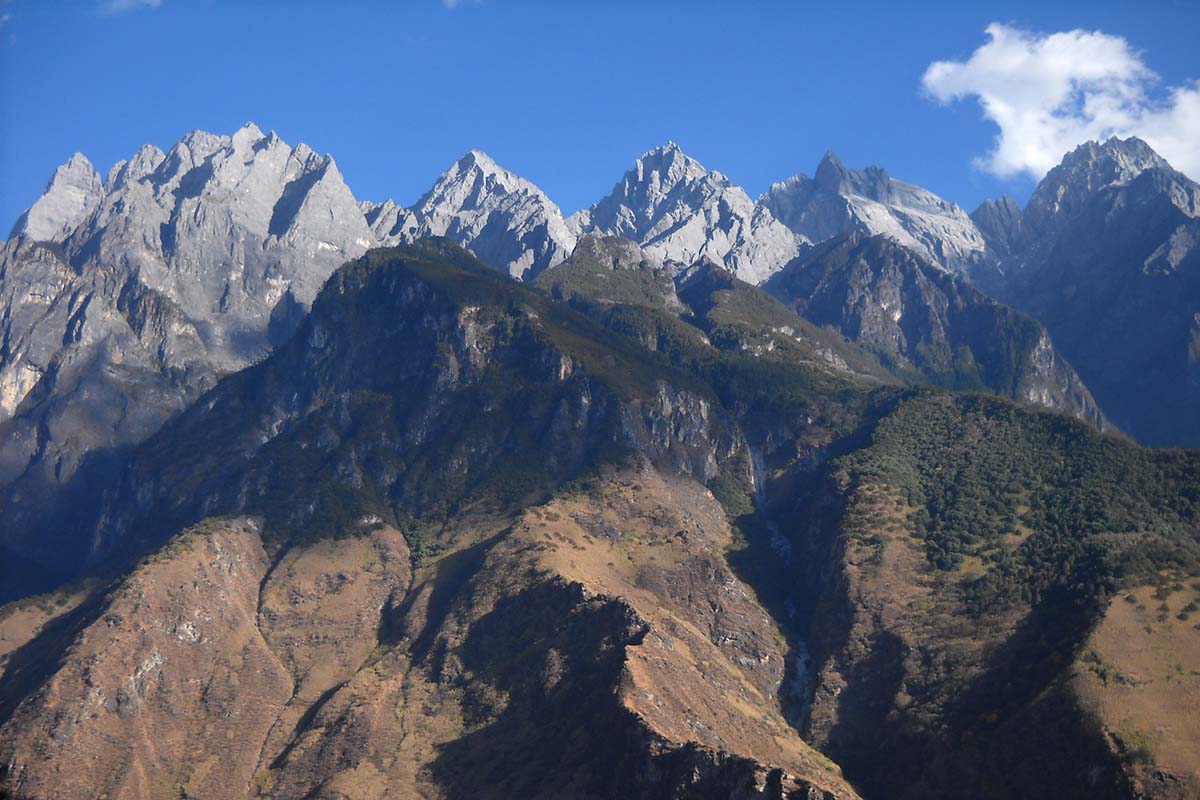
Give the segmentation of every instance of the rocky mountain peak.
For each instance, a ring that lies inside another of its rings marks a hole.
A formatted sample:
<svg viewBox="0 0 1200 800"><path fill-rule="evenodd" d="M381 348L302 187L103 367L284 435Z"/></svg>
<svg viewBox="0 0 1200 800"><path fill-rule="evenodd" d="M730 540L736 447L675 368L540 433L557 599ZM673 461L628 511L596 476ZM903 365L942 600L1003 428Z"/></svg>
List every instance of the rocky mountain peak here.
<svg viewBox="0 0 1200 800"><path fill-rule="evenodd" d="M367 201L360 202L359 207L377 240L385 244L411 240L416 237L420 222L412 211L389 199L381 203L375 203Z"/></svg>
<svg viewBox="0 0 1200 800"><path fill-rule="evenodd" d="M821 172L822 169L840 172L846 169L843 162L833 149L827 149L818 165L817 172Z"/></svg>
<svg viewBox="0 0 1200 800"><path fill-rule="evenodd" d="M1014 199L1009 194L1005 194L995 199L990 198L985 200L976 210L981 211L985 210L989 213L999 213L1007 215L1019 215L1021 211L1020 207Z"/></svg>
<svg viewBox="0 0 1200 800"><path fill-rule="evenodd" d="M1123 139L1114 136L1103 142L1091 141L1079 146L1064 157L1062 165L1068 171L1076 174L1091 172L1111 182L1123 182L1149 168L1169 168L1169 164L1143 140L1133 136Z"/></svg>
<svg viewBox="0 0 1200 800"><path fill-rule="evenodd" d="M187 150L194 162L198 163L224 146L229 143L230 137L220 135L197 129L187 133L178 144Z"/></svg>
<svg viewBox="0 0 1200 800"><path fill-rule="evenodd" d="M829 191L837 191L847 171L845 165L832 149L826 151L818 165L813 179L816 183ZM796 177L807 177L802 175Z"/></svg>
<svg viewBox="0 0 1200 800"><path fill-rule="evenodd" d="M669 141L664 145L654 148L644 154L637 160L635 172L639 181L657 182L661 187L669 187L687 180L720 180L724 178L720 173L709 171L696 160L688 155L674 141Z"/></svg>
<svg viewBox="0 0 1200 800"><path fill-rule="evenodd" d="M63 239L95 209L103 193L103 185L100 175L84 155L77 152L65 163L56 168L43 194L18 220L10 236L24 235L38 241L57 241Z"/></svg>
<svg viewBox="0 0 1200 800"><path fill-rule="evenodd" d="M267 137L257 125L248 121L236 132L231 136L231 144L236 152L245 152L261 140Z"/></svg>
<svg viewBox="0 0 1200 800"><path fill-rule="evenodd" d="M370 210L376 215L372 227L384 242L409 241L421 236L446 236L469 248L478 258L515 277L527 278L562 262L574 248L578 236L567 225L558 206L535 184L502 167L484 152L472 149L453 164L411 210L377 207Z"/></svg>
<svg viewBox="0 0 1200 800"><path fill-rule="evenodd" d="M797 254L799 240L766 210L757 207L744 190L719 172L709 170L671 141L641 156L606 198L569 219L569 224L580 233L587 231L630 238L658 260L686 266L702 258L711 258L750 282L762 280Z"/></svg>
<svg viewBox="0 0 1200 800"><path fill-rule="evenodd" d="M1090 198L1106 187L1128 183L1142 173L1151 169L1174 171L1168 162L1159 155L1144 141L1136 137L1124 139L1113 137L1104 142L1089 141L1079 146L1065 156L1060 164L1052 169L1037 186L1025 210L1025 216L1036 233L1044 231L1053 218L1076 214Z"/></svg>
<svg viewBox="0 0 1200 800"><path fill-rule="evenodd" d="M487 174L495 174L505 176L510 176L514 174L502 167L484 151L472 148L457 161L455 166L462 171L476 168Z"/></svg>
<svg viewBox="0 0 1200 800"><path fill-rule="evenodd" d="M822 159L812 180L801 173L775 184L758 201L792 231L814 242L823 241L844 232L859 229L888 236L942 268L961 270L983 259L986 251L986 242L964 210L921 187L892 178L884 168L875 166L858 169L846 167L833 151L828 151Z"/></svg>
<svg viewBox="0 0 1200 800"><path fill-rule="evenodd" d="M874 165L861 169L853 169L846 167L830 149L819 164L813 180L822 190L841 195L859 195L884 204L891 202L890 192L892 181L886 170Z"/></svg>
<svg viewBox="0 0 1200 800"><path fill-rule="evenodd" d="M144 144L131 159L118 161L109 171L104 188L105 193L110 193L130 182L141 180L155 171L162 164L166 157L162 150L152 144Z"/></svg>
<svg viewBox="0 0 1200 800"><path fill-rule="evenodd" d="M440 176L433 186L418 202L414 208L423 214L433 216L453 215L466 210L480 208L487 204L487 197L521 192L544 203L552 202L538 187L501 166L483 151L472 148Z"/></svg>

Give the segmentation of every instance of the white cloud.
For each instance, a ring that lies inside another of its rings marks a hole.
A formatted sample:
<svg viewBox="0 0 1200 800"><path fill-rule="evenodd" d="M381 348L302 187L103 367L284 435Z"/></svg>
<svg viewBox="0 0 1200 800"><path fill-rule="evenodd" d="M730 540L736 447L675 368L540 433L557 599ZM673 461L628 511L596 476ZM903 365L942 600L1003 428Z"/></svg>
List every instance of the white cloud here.
<svg viewBox="0 0 1200 800"><path fill-rule="evenodd" d="M930 64L922 79L922 88L942 104L969 97L977 97L985 117L1000 127L992 151L975 160L979 167L1002 177L1025 173L1037 180L1058 163L1066 152L1087 140L1134 135L1145 140L1177 168L1193 176L1200 176L1200 82L1170 88L1156 99L1151 93L1159 79L1123 37L1081 30L1042 35L993 22L986 30L989 40L963 62L940 61Z"/></svg>
<svg viewBox="0 0 1200 800"><path fill-rule="evenodd" d="M441 0L443 6L448 9L453 9L467 5L476 5L481 4L484 0Z"/></svg>
<svg viewBox="0 0 1200 800"><path fill-rule="evenodd" d="M163 0L102 0L99 7L102 14L118 14L143 8L157 8L161 6Z"/></svg>

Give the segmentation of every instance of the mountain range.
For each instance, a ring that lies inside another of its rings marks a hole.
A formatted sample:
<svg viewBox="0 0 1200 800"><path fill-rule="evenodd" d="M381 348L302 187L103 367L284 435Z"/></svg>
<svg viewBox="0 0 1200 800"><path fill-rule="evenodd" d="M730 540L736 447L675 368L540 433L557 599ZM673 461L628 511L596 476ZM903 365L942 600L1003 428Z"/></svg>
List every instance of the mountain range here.
<svg viewBox="0 0 1200 800"><path fill-rule="evenodd" d="M1200 691L1200 652L1190 616L1200 607L1200 456L1136 444L1189 445L1200 432L1196 273L1200 188L1135 138L1082 145L1045 177L1024 209L1003 197L970 213L878 168L848 169L830 152L814 172L779 182L757 200L671 143L647 152L595 205L566 217L542 190L472 149L411 206L357 200L332 159L248 124L230 137L193 131L166 152L147 145L102 177L81 154L62 165L0 250L0 599L0 706L0 797L641 797L716 798L1189 797L1200 791L1200 737L1186 697Z"/></svg>
<svg viewBox="0 0 1200 800"><path fill-rule="evenodd" d="M675 274L702 260L717 264L745 281L782 287L815 259L835 254L825 243L875 234L904 249L888 251L920 295L915 311L904 311L901 282L886 290L876 275L821 286L822 298L784 296L798 311L871 349L904 379L984 390L1073 413L1157 444L1187 444L1198 429L1189 291L1164 284L1189 280L1187 268L1159 270L1129 289L1151 319L1132 338L1096 317L1131 313L1129 309L1083 308L1069 299L1078 283L1040 288L1032 283L1064 279L1053 241L1095 195L1151 170L1172 176L1173 184L1154 196L1179 197L1171 230L1153 230L1133 257L1146 262L1159 247L1170 253L1161 263L1186 263L1191 239L1174 229L1195 212L1195 186L1137 140L1088 146L1046 177L1023 214L1007 197L985 203L970 218L957 206L875 168L850 170L829 152L811 179L801 174L773 186L758 202L669 143L642 156L605 199L567 219L543 191L474 150L452 165L412 207L356 201L333 160L247 125L230 137L191 132L165 154L148 144L102 179L79 153L56 170L43 196L21 217L0 254L3 348L0 370L0 496L8 550L21 573L35 574L49 562L71 570L55 543L41 535L52 499L91 482L76 470L105 471L110 454L143 440L220 378L258 360L289 336L325 279L340 264L372 247L446 235L513 277L530 280L564 262L587 233L626 237ZM956 274L1043 322L1011 315L1000 334L962 306L992 304ZM1115 286L1123 267L1115 265L1087 284L1110 299L1125 296ZM1124 248L1104 246L1106 256L1124 263ZM1179 300L1183 307L1164 315L1150 309ZM1098 345L1098 330L1110 330L1119 341Z"/></svg>

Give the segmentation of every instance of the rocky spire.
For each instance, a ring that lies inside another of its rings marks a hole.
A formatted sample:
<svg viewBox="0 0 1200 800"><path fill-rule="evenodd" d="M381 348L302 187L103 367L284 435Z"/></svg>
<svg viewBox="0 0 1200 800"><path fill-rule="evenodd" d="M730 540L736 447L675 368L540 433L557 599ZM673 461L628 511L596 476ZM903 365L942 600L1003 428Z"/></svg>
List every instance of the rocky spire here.
<svg viewBox="0 0 1200 800"><path fill-rule="evenodd" d="M472 149L453 164L411 210L412 221L394 207L378 210L377 217L401 232L392 235L403 241L426 235L447 236L466 247L482 260L515 277L529 278L565 260L574 248L577 237L567 226L560 210L539 187L502 167L484 152Z"/></svg>
<svg viewBox="0 0 1200 800"><path fill-rule="evenodd" d="M67 162L56 169L43 194L18 220L11 233L11 237L22 235L38 241L59 241L65 238L94 211L103 194L103 185L100 176L87 158L80 153L75 153Z"/></svg>

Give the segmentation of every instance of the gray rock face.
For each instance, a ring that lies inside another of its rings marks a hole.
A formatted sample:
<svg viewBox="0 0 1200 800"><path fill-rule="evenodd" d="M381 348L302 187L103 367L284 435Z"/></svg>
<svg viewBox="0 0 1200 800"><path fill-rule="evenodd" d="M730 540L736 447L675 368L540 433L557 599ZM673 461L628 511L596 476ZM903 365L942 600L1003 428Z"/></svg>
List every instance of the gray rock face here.
<svg viewBox="0 0 1200 800"><path fill-rule="evenodd" d="M574 215L567 221L574 231L620 236L633 240L658 259L684 266L709 258L748 282L759 283L796 255L803 240L778 222L767 208L756 205L743 190L719 172L710 171L688 156L673 142L644 154L608 196L590 208Z"/></svg>
<svg viewBox="0 0 1200 800"><path fill-rule="evenodd" d="M1002 305L973 288L964 277L940 269L884 235L870 236L860 231L826 241L776 274L763 286L814 324L833 327L877 356L894 371L953 388L988 391L1023 402L1058 410L1091 421L1103 430L1108 425L1083 381L1055 350L1044 327L1031 317Z"/></svg>
<svg viewBox="0 0 1200 800"><path fill-rule="evenodd" d="M419 222L412 210L398 205L390 199L382 203L360 202L359 206L378 241L382 242L402 242L417 238L418 234Z"/></svg>
<svg viewBox="0 0 1200 800"><path fill-rule="evenodd" d="M987 247L983 236L963 209L918 186L891 178L883 168L849 169L830 151L821 161L813 178L800 174L774 185L760 199L760 204L791 230L813 242L823 241L839 234L857 230L884 235L913 250L929 261L947 269L959 271L985 259Z"/></svg>
<svg viewBox="0 0 1200 800"><path fill-rule="evenodd" d="M89 215L98 203L103 193L103 186L99 175L86 157L76 152L67 162L56 169L41 198L19 218L11 233L10 238L23 236L42 241L55 241L67 235Z"/></svg>
<svg viewBox="0 0 1200 800"><path fill-rule="evenodd" d="M1200 186L1175 170L1139 139L1085 144L1071 153L1040 182L1021 218L1021 235L993 274L976 277L992 294L1044 321L1057 347L1077 369L1112 422L1144 443L1161 446L1200 446L1200 290Z"/></svg>
<svg viewBox="0 0 1200 800"><path fill-rule="evenodd" d="M37 521L54 494L71 484L85 456L141 441L215 382L217 377L261 359L292 330L334 268L375 244L375 238L332 159L301 145L293 148L249 123L231 137L193 131L166 154L149 145L113 168L103 183L87 161L79 156L57 170L44 196L25 214L0 255L0 492L0 525L5 531L3 547L52 565L55 553L38 551Z"/></svg>
<svg viewBox="0 0 1200 800"><path fill-rule="evenodd" d="M1001 258L1010 254L1021 246L1024 236L1023 214L1020 208L1010 196L1004 195L997 200L987 199L971 214L971 218L983 236L990 252L995 256Z"/></svg>
<svg viewBox="0 0 1200 800"><path fill-rule="evenodd" d="M406 217L389 209L379 219L391 222L387 236L378 226L376 232L385 244L410 242L423 236L446 236L469 249L482 260L520 280L530 278L564 261L574 248L577 237L567 226L558 207L535 185L503 168L481 151L472 150L452 166L418 202Z"/></svg>
<svg viewBox="0 0 1200 800"><path fill-rule="evenodd" d="M1087 142L1065 156L1061 164L1050 171L1038 184L1028 203L1023 216L1030 236L1044 235L1052 232L1057 222L1074 216L1098 192L1106 187L1129 183L1134 178L1149 169L1173 170L1168 163L1143 141L1134 137L1124 140L1114 137L1103 143Z"/></svg>

